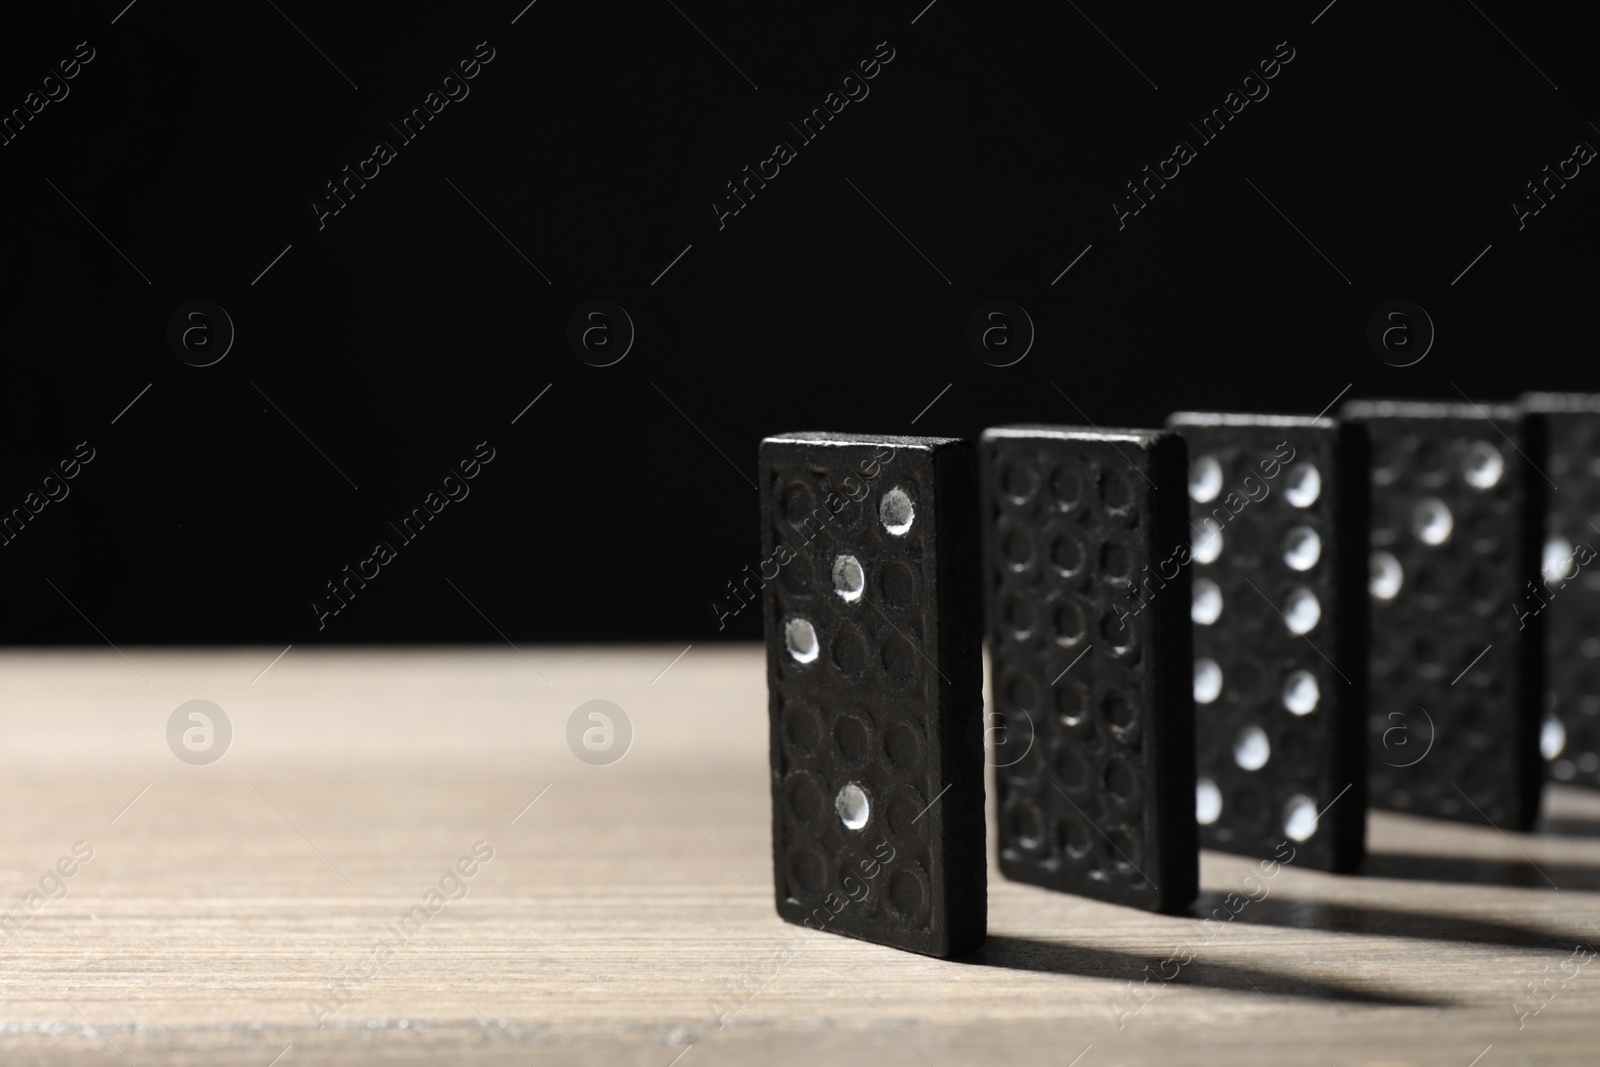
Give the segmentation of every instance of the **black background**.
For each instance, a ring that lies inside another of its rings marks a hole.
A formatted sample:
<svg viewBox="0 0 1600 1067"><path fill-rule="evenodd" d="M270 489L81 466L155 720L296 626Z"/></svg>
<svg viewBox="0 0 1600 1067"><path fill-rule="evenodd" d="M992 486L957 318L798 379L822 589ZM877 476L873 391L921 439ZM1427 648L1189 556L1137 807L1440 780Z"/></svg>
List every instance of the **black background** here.
<svg viewBox="0 0 1600 1067"><path fill-rule="evenodd" d="M1519 231L1510 200L1582 139L1598 146L1593 17L1572 4L1334 2L1149 8L1101 3L714 4L708 1L332 7L289 0L212 4L114 0L66 5L0 37L0 108L18 107L43 74L87 39L96 58L0 152L6 305L0 509L19 507L56 460L87 439L96 458L0 552L0 640L17 643L477 641L756 638L759 613L741 611L720 628L713 600L759 556L754 471L760 436L800 429L968 435L1014 420L1151 426L1177 407L1316 413L1341 395L1503 399L1527 389L1596 389L1591 268L1600 172L1588 166ZM496 451L480 476L321 630L310 603L343 566L356 563L481 440ZM625 360L603 369L578 360L565 342L568 314L597 297L626 307L638 336ZM207 368L188 367L166 346L167 317L192 298L221 304L238 331L227 358ZM1366 345L1368 315L1393 298L1424 306L1438 337L1421 364L1393 368ZM1025 307L1038 334L1025 360L994 368L967 347L968 314L996 297ZM485 40L495 57L411 144L387 130ZM1282 42L1295 56L1210 145L1189 130ZM810 145L790 129L886 40L895 57ZM1199 156L1120 230L1111 201L1182 137ZM320 230L309 202L385 138L398 156ZM720 230L712 200L785 139L799 156Z"/></svg>

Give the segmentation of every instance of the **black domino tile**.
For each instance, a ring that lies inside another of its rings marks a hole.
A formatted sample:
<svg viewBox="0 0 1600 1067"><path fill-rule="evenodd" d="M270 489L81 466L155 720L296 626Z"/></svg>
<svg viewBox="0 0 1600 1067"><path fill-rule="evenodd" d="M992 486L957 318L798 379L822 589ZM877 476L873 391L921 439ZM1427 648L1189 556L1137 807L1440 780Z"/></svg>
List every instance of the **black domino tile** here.
<svg viewBox="0 0 1600 1067"><path fill-rule="evenodd" d="M1546 705L1541 731L1541 747L1551 779L1600 789L1600 553L1600 421L1600 394L1545 394L1525 395L1524 407L1543 415L1546 425L1545 471L1560 490L1548 493L1540 578L1536 587L1519 590L1517 611L1538 614L1545 620Z"/></svg>
<svg viewBox="0 0 1600 1067"><path fill-rule="evenodd" d="M1369 683L1370 800L1375 806L1520 830L1536 820L1544 771L1538 747L1539 718L1543 702L1541 618L1520 620L1512 607L1519 590L1538 575L1546 477L1526 458L1543 454L1542 418L1507 404L1366 401L1346 403L1343 414L1369 428L1372 455Z"/></svg>
<svg viewBox="0 0 1600 1067"><path fill-rule="evenodd" d="M1177 911L1191 904L1198 890L1198 842L1194 808L1195 771L1189 569L1177 565L1161 589L1142 580L1187 547L1186 451L1179 435L1161 431L1096 431L1024 425L986 430L979 445L985 540L985 583L996 722L989 733L1009 740L991 756L998 804L1000 869L1010 879L1156 911ZM1021 757L1012 755L1023 741L1030 741Z"/></svg>
<svg viewBox="0 0 1600 1067"><path fill-rule="evenodd" d="M934 956L956 956L981 945L986 933L986 871L982 753L964 735L982 709L981 620L975 456L971 443L956 439L804 433L767 438L760 446L763 599L768 670L775 893L779 915L791 922Z"/></svg>
<svg viewBox="0 0 1600 1067"><path fill-rule="evenodd" d="M1181 412L1167 420L1188 441L1198 773L1196 807L1202 845L1258 857L1281 858L1285 841L1294 849L1296 865L1346 872L1359 868L1364 854L1366 811L1367 470L1366 437L1363 427L1326 418Z"/></svg>

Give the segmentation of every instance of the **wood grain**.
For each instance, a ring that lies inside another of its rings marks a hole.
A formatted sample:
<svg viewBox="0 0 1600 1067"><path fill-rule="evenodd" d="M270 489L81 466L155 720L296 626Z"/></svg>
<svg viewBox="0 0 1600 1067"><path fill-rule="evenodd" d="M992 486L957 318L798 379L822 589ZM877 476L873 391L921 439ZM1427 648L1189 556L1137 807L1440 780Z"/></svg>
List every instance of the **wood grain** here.
<svg viewBox="0 0 1600 1067"><path fill-rule="evenodd" d="M865 1064L1431 1064L1596 1063L1600 1058L1600 964L1570 962L1576 946L1600 943L1600 795L1552 790L1546 830L1529 836L1375 813L1369 874L1341 878L1286 866L1266 880L1251 860L1205 852L1196 916L1158 917L1007 882L991 872L988 945L968 960L936 961L789 926L776 919L771 898L763 668L759 648L695 648L661 675L681 646L626 649L292 651L257 679L279 650L12 652L0 655L0 910L22 908L42 879L51 895L0 944L0 1063L269 1066L342 1063ZM635 728L631 751L612 766L585 766L566 748L566 719L581 702L601 697L622 706ZM221 705L235 730L227 756L207 768L180 764L164 740L171 711L196 697ZM494 852L434 915L424 898L478 841ZM46 874L80 842L94 854L58 884ZM400 939L390 926L421 904L426 917ZM1547 978L1543 1009L1517 997ZM337 1006L329 984L348 977L349 1002Z"/></svg>

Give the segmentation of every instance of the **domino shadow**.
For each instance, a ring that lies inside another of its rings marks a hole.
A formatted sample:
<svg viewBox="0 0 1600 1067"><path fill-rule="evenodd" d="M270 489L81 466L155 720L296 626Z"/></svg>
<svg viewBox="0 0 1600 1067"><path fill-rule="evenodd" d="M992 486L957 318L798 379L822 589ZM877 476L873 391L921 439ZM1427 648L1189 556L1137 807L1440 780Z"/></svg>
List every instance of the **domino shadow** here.
<svg viewBox="0 0 1600 1067"><path fill-rule="evenodd" d="M1556 890L1600 891L1600 866L1567 863L1512 861L1466 857L1380 853L1374 852L1367 855L1365 873L1371 877L1423 881L1499 886L1550 891Z"/></svg>
<svg viewBox="0 0 1600 1067"><path fill-rule="evenodd" d="M1399 937L1462 944L1475 944L1565 952L1572 950L1572 936L1520 925L1490 920L1325 902L1284 899L1273 896L1246 905L1231 921L1236 923L1384 937ZM1226 894L1202 892L1195 909L1202 914L1222 906Z"/></svg>
<svg viewBox="0 0 1600 1067"><path fill-rule="evenodd" d="M1149 954L1137 955L1091 947L1006 935L990 935L981 947L956 961L973 965L1140 983L1152 977L1156 984L1232 990L1241 993L1298 997L1350 1003L1414 1007L1451 1007L1457 1002L1418 994L1395 992L1304 975L1265 970L1210 960L1197 927L1192 937L1177 932L1154 944ZM1173 949L1186 943L1193 953L1187 964L1168 963L1162 970L1176 972L1168 981L1158 970L1163 962L1177 958Z"/></svg>

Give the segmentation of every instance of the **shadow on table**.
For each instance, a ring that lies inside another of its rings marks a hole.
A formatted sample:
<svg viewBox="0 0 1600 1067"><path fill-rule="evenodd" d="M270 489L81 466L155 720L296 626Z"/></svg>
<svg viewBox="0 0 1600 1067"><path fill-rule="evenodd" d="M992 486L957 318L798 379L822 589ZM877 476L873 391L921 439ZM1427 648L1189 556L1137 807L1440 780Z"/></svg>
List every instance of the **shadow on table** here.
<svg viewBox="0 0 1600 1067"><path fill-rule="evenodd" d="M1493 920L1315 901L1295 900L1271 896L1245 905L1231 920L1238 923L1325 931L1331 933L1420 939L1434 941L1570 952L1574 936ZM1196 902L1195 913L1202 916L1217 908L1224 908L1225 893L1204 892Z"/></svg>
<svg viewBox="0 0 1600 1067"><path fill-rule="evenodd" d="M1280 995L1357 1003L1425 1007L1449 1007L1455 1002L1427 996L1390 992L1308 976L1258 969L1210 960L1198 924L1190 936L1177 932L1149 954L1137 955L1104 949L1004 935L991 935L982 947L956 961L967 964L1141 983L1151 978L1150 990L1162 985L1192 986L1230 990L1267 996ZM1193 956L1185 965L1172 962L1181 959L1180 945Z"/></svg>
<svg viewBox="0 0 1600 1067"><path fill-rule="evenodd" d="M1365 872L1369 877L1489 885L1546 890L1600 890L1600 867L1567 863L1515 861L1449 856L1418 855L1374 852L1367 856Z"/></svg>

